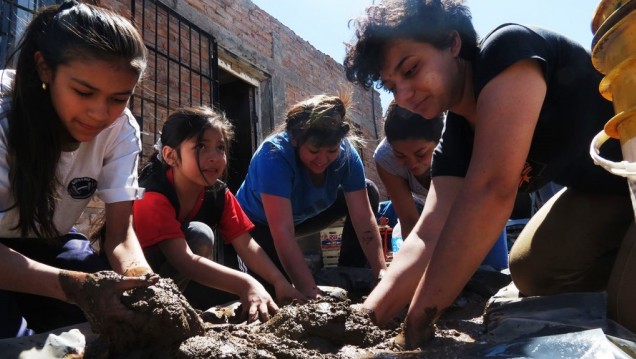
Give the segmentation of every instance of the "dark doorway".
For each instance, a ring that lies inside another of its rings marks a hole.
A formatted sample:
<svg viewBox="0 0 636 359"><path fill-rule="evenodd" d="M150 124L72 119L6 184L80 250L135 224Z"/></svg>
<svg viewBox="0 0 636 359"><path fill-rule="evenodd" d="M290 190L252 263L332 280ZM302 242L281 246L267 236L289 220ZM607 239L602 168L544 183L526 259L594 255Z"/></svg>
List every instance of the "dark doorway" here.
<svg viewBox="0 0 636 359"><path fill-rule="evenodd" d="M236 193L244 179L253 153L256 147L256 126L257 120L255 108L255 87L226 71L219 69L219 79L220 109L224 112L234 126L235 135L234 140L230 147L230 157L228 160L228 175L227 184L232 193Z"/></svg>

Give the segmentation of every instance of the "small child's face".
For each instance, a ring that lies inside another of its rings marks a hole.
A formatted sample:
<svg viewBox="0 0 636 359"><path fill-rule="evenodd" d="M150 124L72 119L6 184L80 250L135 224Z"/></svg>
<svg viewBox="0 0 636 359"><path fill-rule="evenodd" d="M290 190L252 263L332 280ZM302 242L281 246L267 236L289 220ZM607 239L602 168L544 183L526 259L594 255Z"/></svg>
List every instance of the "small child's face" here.
<svg viewBox="0 0 636 359"><path fill-rule="evenodd" d="M190 181L202 186L208 186L214 184L221 176L227 164L226 149L227 145L222 132L216 128L208 128L205 132L200 142L195 138L188 139L182 143L180 147L181 153L181 162L178 168ZM197 155L199 160L197 161Z"/></svg>
<svg viewBox="0 0 636 359"><path fill-rule="evenodd" d="M87 142L92 140L104 129L110 126L123 112L134 90L139 78L126 64L97 60L85 61L73 61L67 64L58 66L54 75L49 72L43 73L43 82L48 83L53 105L61 121L71 136L79 142Z"/></svg>

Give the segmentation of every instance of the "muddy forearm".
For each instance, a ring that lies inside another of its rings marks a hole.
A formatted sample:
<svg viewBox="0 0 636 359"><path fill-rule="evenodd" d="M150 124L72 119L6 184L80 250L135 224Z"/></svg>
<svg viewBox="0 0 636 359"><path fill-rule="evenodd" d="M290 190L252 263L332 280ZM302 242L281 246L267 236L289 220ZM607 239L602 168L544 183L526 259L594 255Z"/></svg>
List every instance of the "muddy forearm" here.
<svg viewBox="0 0 636 359"><path fill-rule="evenodd" d="M125 240L119 240L116 238L106 238L104 251L105 249L110 264L115 272L129 276L137 276L152 272L150 266L147 262L136 237L126 236Z"/></svg>
<svg viewBox="0 0 636 359"><path fill-rule="evenodd" d="M296 251L288 250L279 251L279 255L281 263L285 269L295 287L301 292L306 295L312 296L312 292L317 294L318 290L311 272L304 259L304 257L299 247Z"/></svg>

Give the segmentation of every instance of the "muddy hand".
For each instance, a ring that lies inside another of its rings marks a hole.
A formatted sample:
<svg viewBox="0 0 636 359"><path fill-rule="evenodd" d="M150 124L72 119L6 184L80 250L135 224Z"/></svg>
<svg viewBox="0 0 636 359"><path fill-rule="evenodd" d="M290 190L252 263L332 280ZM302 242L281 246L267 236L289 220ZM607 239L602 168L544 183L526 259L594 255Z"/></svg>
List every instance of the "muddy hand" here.
<svg viewBox="0 0 636 359"><path fill-rule="evenodd" d="M426 316L425 320L421 321L417 321L406 319L404 325L403 331L394 338L394 345L401 349L410 350L422 347L426 343L433 339L434 335L434 330L433 321L434 315L432 314Z"/></svg>
<svg viewBox="0 0 636 359"><path fill-rule="evenodd" d="M263 323L269 320L270 316L278 312L279 308L269 294L260 283L256 282L248 288L245 295L241 296L242 305L244 309L243 313L247 315L247 319L248 323L255 322L258 318Z"/></svg>
<svg viewBox="0 0 636 359"><path fill-rule="evenodd" d="M151 268L143 266L137 266L139 267L128 268L123 274L124 276L129 277L140 277L144 275L149 275L153 274L153 272Z"/></svg>
<svg viewBox="0 0 636 359"><path fill-rule="evenodd" d="M373 310L365 307L364 308L362 304L355 304L351 305L351 307L354 312L359 314L359 315L367 317L375 324L377 324L377 321L375 313Z"/></svg>
<svg viewBox="0 0 636 359"><path fill-rule="evenodd" d="M295 300L302 304L306 303L308 299L299 291L295 288L288 282L284 281L274 286L276 297L277 303L284 305L290 303Z"/></svg>
<svg viewBox="0 0 636 359"><path fill-rule="evenodd" d="M121 301L121 296L124 291L138 287L153 285L159 278L156 274L150 274L139 277L125 277L112 271L103 271L91 274L79 272L66 271L62 271L59 276L60 285L66 295L69 302L77 304L84 312L91 323L92 324L100 323L108 318L116 320L127 321L133 317L134 313L126 308Z"/></svg>

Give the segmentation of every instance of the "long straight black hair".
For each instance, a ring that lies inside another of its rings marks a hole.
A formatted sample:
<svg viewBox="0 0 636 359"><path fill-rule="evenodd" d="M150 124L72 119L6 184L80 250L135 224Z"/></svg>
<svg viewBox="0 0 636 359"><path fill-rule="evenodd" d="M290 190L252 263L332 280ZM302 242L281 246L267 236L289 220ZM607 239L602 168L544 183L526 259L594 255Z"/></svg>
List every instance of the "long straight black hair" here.
<svg viewBox="0 0 636 359"><path fill-rule="evenodd" d="M19 221L15 229L19 229L23 238L31 231L38 237L54 237L60 235L52 222L57 198L56 187L58 183L56 171L62 150L62 135L66 131L53 106L49 91L44 90L37 70L34 55L39 51L54 76L57 67L75 61L123 61L129 65L130 69L141 76L146 66L146 50L140 34L128 20L106 9L73 1L66 1L61 5L44 8L36 14L28 26L20 43L8 62L17 54L17 63L14 83L11 95L12 105L8 115L9 124L8 149L9 179L12 193L16 203L0 209L4 211L17 206L19 213Z"/></svg>

